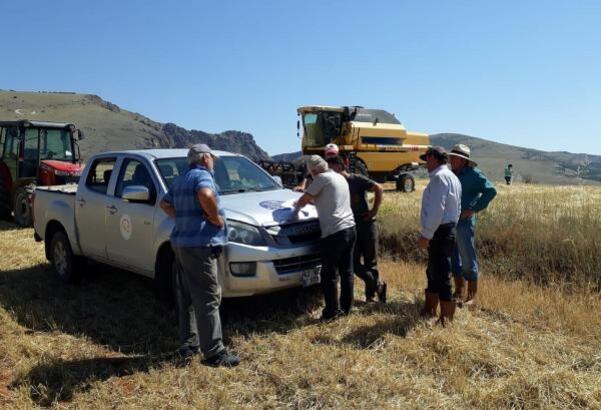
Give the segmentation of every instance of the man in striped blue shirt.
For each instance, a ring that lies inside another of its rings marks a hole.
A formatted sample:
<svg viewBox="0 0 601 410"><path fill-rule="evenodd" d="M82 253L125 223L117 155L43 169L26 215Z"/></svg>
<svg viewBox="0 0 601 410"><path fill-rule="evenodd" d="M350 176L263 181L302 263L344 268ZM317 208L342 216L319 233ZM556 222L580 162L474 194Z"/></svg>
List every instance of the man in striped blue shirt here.
<svg viewBox="0 0 601 410"><path fill-rule="evenodd" d="M171 217L175 219L175 225L171 235L171 243L175 256L177 270L175 287L177 298L181 347L179 351L182 356L189 359L201 350L209 365L235 367L240 361L238 357L228 353L222 341L222 331L219 310L221 299L221 290L218 280L217 259L227 241L225 214L219 206L219 197L213 178L214 161L217 157L206 144L196 144L190 148L187 157L190 168L186 173L175 180L159 205Z"/></svg>
<svg viewBox="0 0 601 410"><path fill-rule="evenodd" d="M453 320L455 309L455 303L452 297L451 274L451 257L455 248L456 232L456 225L459 218L461 199L461 185L458 179L447 166L448 157L443 147L431 147L419 158L426 161L426 167L429 173L430 182L423 192L421 212L421 235L418 241L419 248L428 251L427 280L428 285L425 291L425 304L421 314L428 317L435 317L439 301L441 308L439 323L444 326L447 322Z"/></svg>

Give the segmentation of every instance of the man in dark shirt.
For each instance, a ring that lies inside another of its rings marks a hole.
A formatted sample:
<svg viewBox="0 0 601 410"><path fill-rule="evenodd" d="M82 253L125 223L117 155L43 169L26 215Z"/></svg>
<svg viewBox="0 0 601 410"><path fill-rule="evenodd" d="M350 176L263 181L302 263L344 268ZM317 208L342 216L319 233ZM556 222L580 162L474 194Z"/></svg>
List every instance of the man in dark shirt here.
<svg viewBox="0 0 601 410"><path fill-rule="evenodd" d="M376 221L376 216L382 201L383 189L378 183L360 174L352 174L347 171L343 159L337 156L326 159L331 169L345 177L349 185L351 201L351 206L356 224L357 238L355 243L353 263L355 274L365 282L365 293L367 302L373 302L376 295L381 302L386 303L387 283L379 280L379 272L377 266L378 232ZM366 197L368 190L375 193L374 205L370 211Z"/></svg>

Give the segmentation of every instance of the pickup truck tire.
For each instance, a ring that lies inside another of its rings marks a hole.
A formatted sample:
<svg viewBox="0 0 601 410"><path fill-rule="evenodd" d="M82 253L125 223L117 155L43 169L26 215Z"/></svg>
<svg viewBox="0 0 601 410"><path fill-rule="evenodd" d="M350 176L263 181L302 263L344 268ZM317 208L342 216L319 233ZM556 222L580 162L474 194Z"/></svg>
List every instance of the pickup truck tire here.
<svg viewBox="0 0 601 410"><path fill-rule="evenodd" d="M15 192L14 213L15 223L20 227L30 227L33 223L31 201L31 197L35 190L35 184L30 184L19 187Z"/></svg>
<svg viewBox="0 0 601 410"><path fill-rule="evenodd" d="M396 190L402 192L409 193L414 191L415 189L415 181L412 175L410 174L402 174L400 175L399 175L396 181Z"/></svg>
<svg viewBox="0 0 601 410"><path fill-rule="evenodd" d="M8 191L6 187L4 178L0 174L0 219L5 220L10 219L11 215L10 200L10 196Z"/></svg>
<svg viewBox="0 0 601 410"><path fill-rule="evenodd" d="M50 245L50 260L55 271L59 279L64 282L69 283L75 282L79 279L83 262L83 258L74 255L72 251L70 243L66 234L61 231L57 231L52 237Z"/></svg>

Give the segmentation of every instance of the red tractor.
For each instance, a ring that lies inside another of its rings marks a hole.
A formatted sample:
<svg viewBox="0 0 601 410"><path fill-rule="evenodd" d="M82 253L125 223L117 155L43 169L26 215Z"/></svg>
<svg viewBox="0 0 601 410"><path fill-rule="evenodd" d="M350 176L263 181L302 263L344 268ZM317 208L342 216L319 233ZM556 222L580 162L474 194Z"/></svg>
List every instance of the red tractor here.
<svg viewBox="0 0 601 410"><path fill-rule="evenodd" d="M12 211L17 225L23 227L32 226L31 196L37 184L43 186L64 184L78 181L82 168L80 161L79 149L75 136L81 141L83 133L72 124L40 121L19 120L17 121L0 121L0 218L9 219Z"/></svg>

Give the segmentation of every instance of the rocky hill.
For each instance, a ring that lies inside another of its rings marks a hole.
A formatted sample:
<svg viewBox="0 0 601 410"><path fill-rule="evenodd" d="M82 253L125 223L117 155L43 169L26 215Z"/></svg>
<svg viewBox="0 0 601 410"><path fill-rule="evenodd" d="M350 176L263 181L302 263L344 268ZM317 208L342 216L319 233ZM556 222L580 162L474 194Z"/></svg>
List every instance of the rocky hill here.
<svg viewBox="0 0 601 410"><path fill-rule="evenodd" d="M489 177L495 180L502 180L505 165L512 163L517 179L526 182L557 184L601 183L601 156L563 152L550 152L503 144L480 138L454 133L431 134L431 143L450 149L457 143L467 144L472 150L472 156Z"/></svg>
<svg viewBox="0 0 601 410"><path fill-rule="evenodd" d="M241 153L253 159L266 159L270 156L257 145L252 135L238 131L227 131L216 134L195 130L187 130L171 123L159 123L138 113L125 110L95 95L60 92L28 92L0 91L0 119L5 120L28 119L71 122L84 131L86 138L79 143L84 158L96 152L119 149L132 149L161 147L166 148L185 147L201 142L209 144L212 148Z"/></svg>

